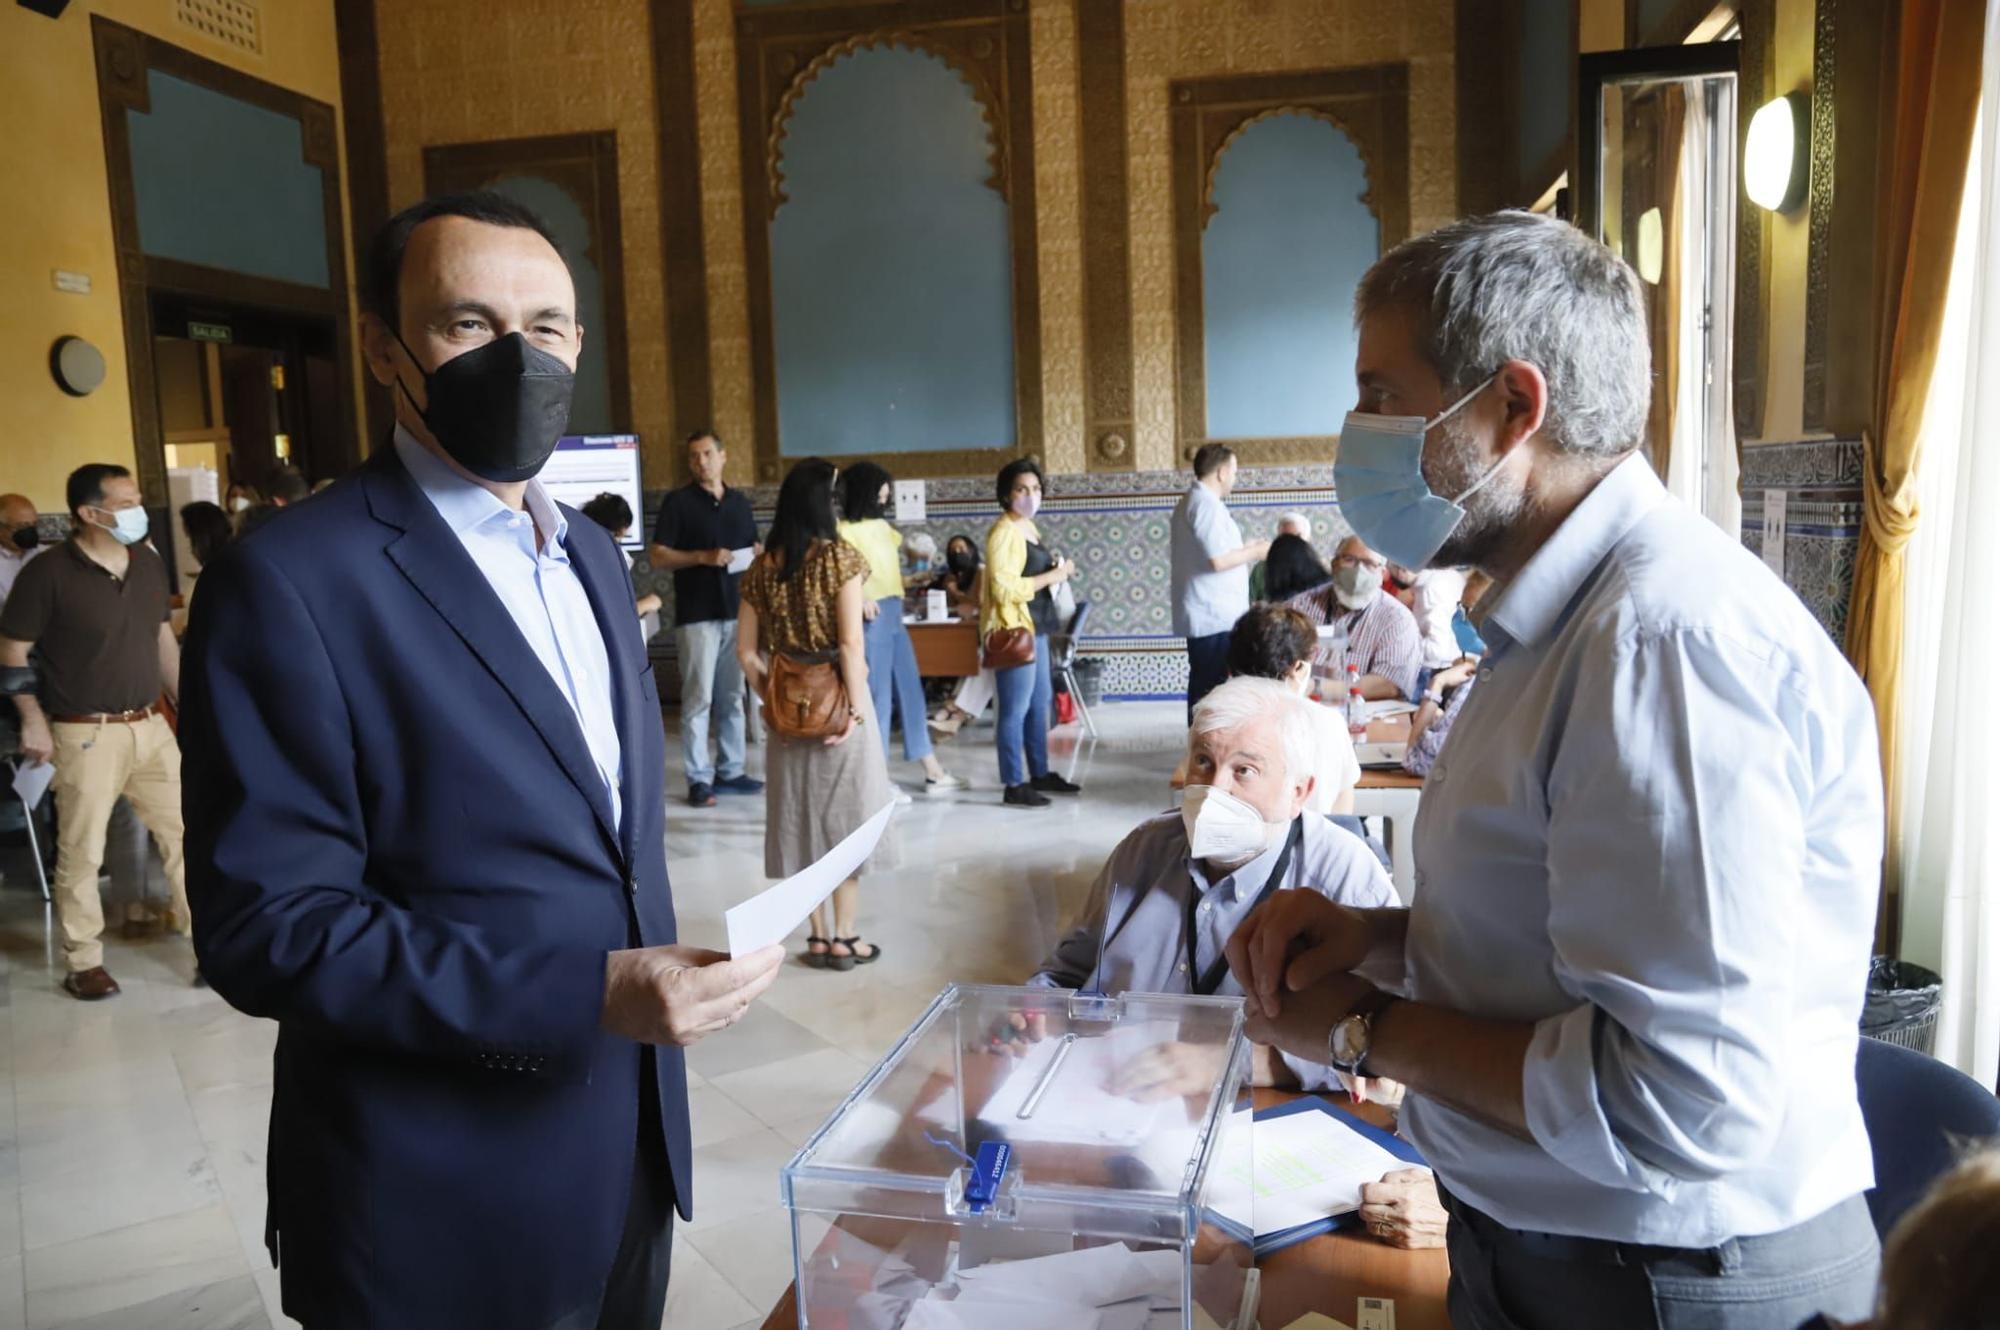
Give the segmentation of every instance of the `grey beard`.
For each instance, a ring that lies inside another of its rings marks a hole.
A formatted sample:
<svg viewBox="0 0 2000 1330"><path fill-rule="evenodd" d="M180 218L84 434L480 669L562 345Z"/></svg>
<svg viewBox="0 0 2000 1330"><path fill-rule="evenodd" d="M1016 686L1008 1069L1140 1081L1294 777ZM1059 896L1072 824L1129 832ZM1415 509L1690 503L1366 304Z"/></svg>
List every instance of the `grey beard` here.
<svg viewBox="0 0 2000 1330"><path fill-rule="evenodd" d="M1531 502L1523 489L1506 490L1493 482L1464 502L1465 516L1429 562L1432 568L1482 567L1496 555L1509 534L1529 510ZM1460 418L1453 418L1440 427L1451 450L1440 460L1438 482L1430 484L1434 493L1447 497L1460 494L1477 482L1484 467L1471 454L1471 446L1458 427Z"/></svg>

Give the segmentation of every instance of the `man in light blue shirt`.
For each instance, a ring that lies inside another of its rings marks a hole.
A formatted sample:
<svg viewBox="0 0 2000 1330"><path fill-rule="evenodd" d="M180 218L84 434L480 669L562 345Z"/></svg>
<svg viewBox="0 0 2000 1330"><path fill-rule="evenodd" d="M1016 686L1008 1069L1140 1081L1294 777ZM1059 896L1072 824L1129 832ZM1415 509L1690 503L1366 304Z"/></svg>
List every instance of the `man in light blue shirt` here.
<svg viewBox="0 0 2000 1330"><path fill-rule="evenodd" d="M1249 568L1268 554L1269 540L1245 542L1241 530L1223 502L1233 490L1239 464L1232 450L1220 443L1200 447L1194 458L1195 481L1177 505L1170 523L1171 582L1175 633L1186 639L1189 662L1187 701L1190 717L1201 698L1227 677L1227 638L1237 619L1249 608Z"/></svg>
<svg viewBox="0 0 2000 1330"><path fill-rule="evenodd" d="M1823 630L1759 561L1667 494L1637 449L1648 409L1649 359L1640 286L1620 259L1565 223L1513 212L1465 221L1400 247L1371 270L1358 293L1360 405L1351 436L1406 438L1422 469L1402 513L1462 509L1442 531L1400 517L1374 518L1369 543L1438 566L1476 566L1497 579L1481 628L1490 652L1429 778L1417 822L1414 908L1355 912L1300 893L1279 895L1228 944L1258 1013L1252 1036L1408 1085L1403 1125L1434 1166L1451 1213L1452 1319L1459 1330L1562 1330L1631 1325L1791 1330L1817 1312L1856 1321L1871 1312L1879 1253L1863 1195L1873 1184L1870 1146L1855 1094L1857 1033L1878 892L1883 806L1873 712L1862 685ZM1354 967L1402 959L1408 1000L1377 991Z"/></svg>
<svg viewBox="0 0 2000 1330"><path fill-rule="evenodd" d="M603 635L567 554L568 522L537 477L525 482L522 508L509 507L492 489L460 474L398 424L393 443L405 467L471 558L570 706L609 797L614 823L621 817L620 740L608 689L609 663Z"/></svg>

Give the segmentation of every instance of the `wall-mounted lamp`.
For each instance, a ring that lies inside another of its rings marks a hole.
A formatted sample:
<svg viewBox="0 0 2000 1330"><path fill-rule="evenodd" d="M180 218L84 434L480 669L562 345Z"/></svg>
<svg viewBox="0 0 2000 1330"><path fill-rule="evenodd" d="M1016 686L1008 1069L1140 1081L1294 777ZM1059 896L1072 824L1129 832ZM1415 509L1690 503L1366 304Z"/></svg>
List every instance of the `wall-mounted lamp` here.
<svg viewBox="0 0 2000 1330"><path fill-rule="evenodd" d="M1809 124L1808 103L1803 94L1795 92L1771 100L1758 109L1751 119L1744 148L1743 175L1745 192L1752 202L1770 211L1787 212L1797 208L1805 195L1808 156L1804 139Z"/></svg>
<svg viewBox="0 0 2000 1330"><path fill-rule="evenodd" d="M1636 230L1634 264L1641 278L1649 284L1658 285L1662 277L1664 256L1664 230L1661 210L1656 206L1647 209L1639 218Z"/></svg>

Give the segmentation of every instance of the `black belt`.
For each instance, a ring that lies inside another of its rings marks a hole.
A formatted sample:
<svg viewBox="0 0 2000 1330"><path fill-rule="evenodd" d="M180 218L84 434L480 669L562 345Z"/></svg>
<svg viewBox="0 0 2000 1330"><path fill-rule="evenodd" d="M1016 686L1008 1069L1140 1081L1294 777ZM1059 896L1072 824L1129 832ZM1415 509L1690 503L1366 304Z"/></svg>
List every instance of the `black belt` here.
<svg viewBox="0 0 2000 1330"><path fill-rule="evenodd" d="M1462 1223L1488 1245L1548 1261L1604 1266L1639 1266L1674 1260L1700 1262L1721 1268L1722 1247L1692 1249L1621 1242L1577 1236L1512 1229L1449 1193L1441 1183L1436 1184L1440 1199L1455 1223Z"/></svg>

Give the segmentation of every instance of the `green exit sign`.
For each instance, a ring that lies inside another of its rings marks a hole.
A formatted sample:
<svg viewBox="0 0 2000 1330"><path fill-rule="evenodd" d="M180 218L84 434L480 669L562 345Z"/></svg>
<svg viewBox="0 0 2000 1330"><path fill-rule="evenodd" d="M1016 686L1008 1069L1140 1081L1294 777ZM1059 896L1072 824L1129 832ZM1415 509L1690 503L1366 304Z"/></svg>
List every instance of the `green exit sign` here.
<svg viewBox="0 0 2000 1330"><path fill-rule="evenodd" d="M188 336L193 340L221 343L229 343L234 340L230 326L220 324L194 321L190 320L188 324Z"/></svg>

